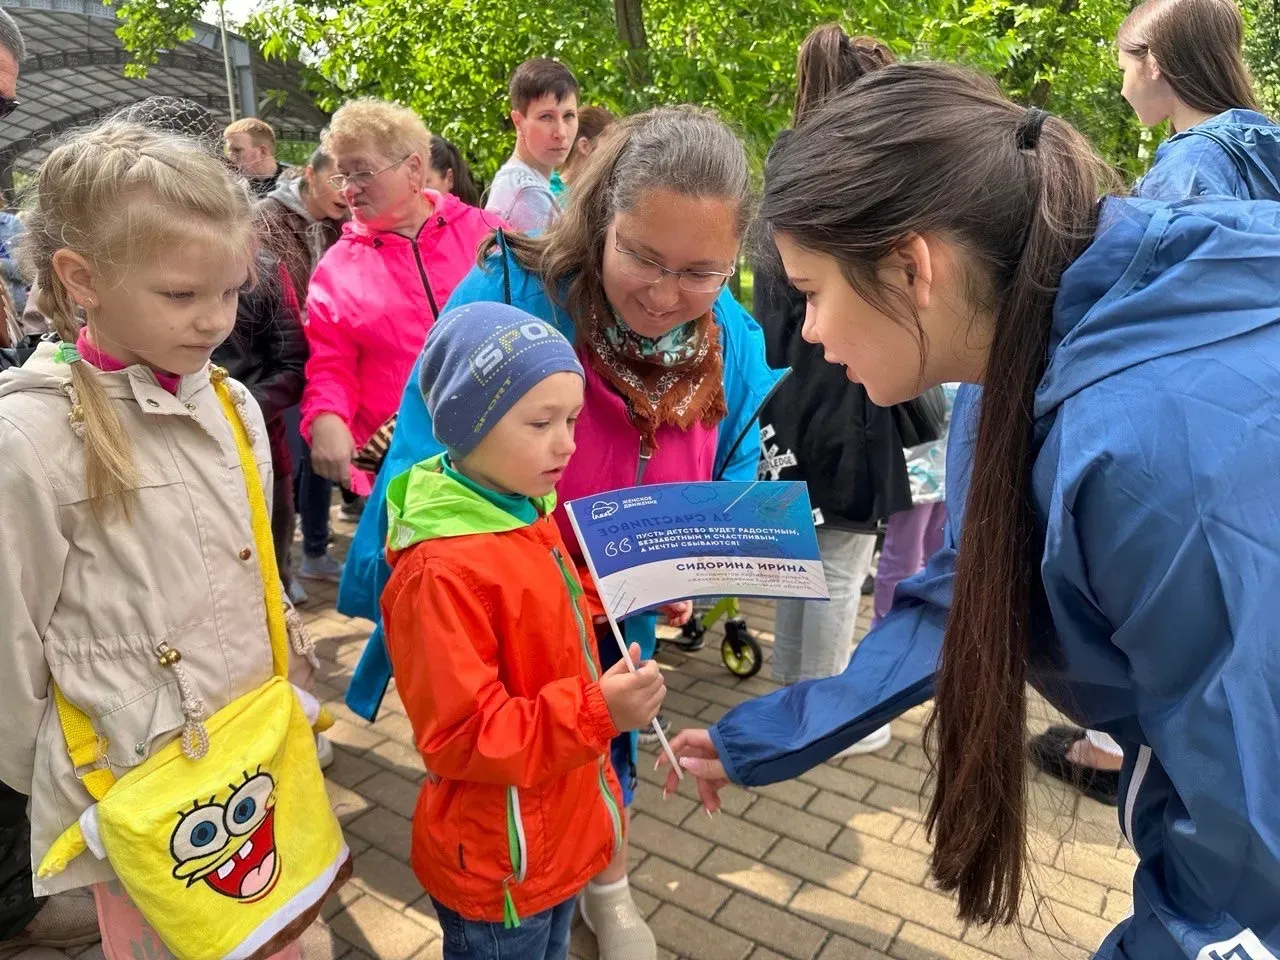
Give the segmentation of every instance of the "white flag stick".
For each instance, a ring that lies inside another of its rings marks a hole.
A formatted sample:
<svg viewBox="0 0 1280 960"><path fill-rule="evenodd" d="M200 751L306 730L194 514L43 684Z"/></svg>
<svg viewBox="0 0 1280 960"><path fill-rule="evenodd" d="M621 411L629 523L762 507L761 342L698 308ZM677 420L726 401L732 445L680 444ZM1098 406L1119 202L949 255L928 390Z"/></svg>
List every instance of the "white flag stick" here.
<svg viewBox="0 0 1280 960"><path fill-rule="evenodd" d="M637 669L631 658L627 645L617 621L609 607L608 603L602 595L601 602L605 609L605 614L623 658L630 672L634 674ZM566 510L582 550L584 558L594 582L599 590L600 578L597 573L590 551L587 547L574 510L571 504L566 504ZM656 717L651 724L669 761L679 780L683 780L683 772L675 755Z"/></svg>

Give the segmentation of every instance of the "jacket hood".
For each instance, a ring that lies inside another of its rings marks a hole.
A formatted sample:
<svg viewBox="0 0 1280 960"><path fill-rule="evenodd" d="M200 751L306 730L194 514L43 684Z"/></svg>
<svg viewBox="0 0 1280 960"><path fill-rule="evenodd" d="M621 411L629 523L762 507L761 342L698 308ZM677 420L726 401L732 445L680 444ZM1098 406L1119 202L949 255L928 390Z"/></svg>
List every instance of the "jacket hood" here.
<svg viewBox="0 0 1280 960"><path fill-rule="evenodd" d="M432 202L434 209L423 226L424 231L433 226L444 228L472 214L484 216L483 212L464 203L452 194L443 194L430 189L423 189L423 195ZM389 239L398 242L409 242L409 238L397 233L372 228L353 217L343 224L342 239L377 245ZM493 225L494 229L502 225L496 219Z"/></svg>
<svg viewBox="0 0 1280 960"><path fill-rule="evenodd" d="M292 212L302 217L309 225L319 223L310 213L302 197L300 188L303 181L301 177L291 177L286 179L281 179L273 189L268 193L266 198L276 200Z"/></svg>
<svg viewBox="0 0 1280 960"><path fill-rule="evenodd" d="M1194 136L1206 137L1217 143L1228 155L1245 183L1252 198L1280 200L1280 127L1262 114L1252 110L1234 109L1222 113L1175 135L1168 140L1169 144Z"/></svg>
<svg viewBox="0 0 1280 960"><path fill-rule="evenodd" d="M1102 202L1097 234L1091 245L1064 273L1054 307L1049 364L1037 390L1035 412L1037 420L1089 386L1140 363L1226 340L1280 322L1275 278L1280 276L1280 204L1265 201L1189 200L1170 205L1148 200L1111 198Z"/></svg>
<svg viewBox="0 0 1280 960"><path fill-rule="evenodd" d="M509 532L529 527L525 523L442 472L443 454L420 463L392 479L387 488L388 550L400 551L425 540ZM533 501L542 516L549 516L555 509L556 497L553 493Z"/></svg>

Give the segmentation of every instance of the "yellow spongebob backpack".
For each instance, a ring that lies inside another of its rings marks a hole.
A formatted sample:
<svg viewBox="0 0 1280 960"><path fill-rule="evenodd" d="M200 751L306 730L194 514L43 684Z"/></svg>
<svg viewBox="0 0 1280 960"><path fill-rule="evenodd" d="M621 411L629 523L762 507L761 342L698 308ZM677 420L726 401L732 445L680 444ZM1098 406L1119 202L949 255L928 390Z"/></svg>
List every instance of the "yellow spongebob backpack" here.
<svg viewBox="0 0 1280 960"><path fill-rule="evenodd" d="M180 651L163 644L156 650L160 664L176 674L187 722L182 735L117 781L104 763L105 749L87 716L54 690L57 709L72 760L87 790L97 800L46 854L38 872L41 877L55 875L86 848L100 859L107 858L136 906L178 960L255 960L269 956L296 939L316 917L325 899L351 875L350 853L329 803L318 762L313 731L330 723L315 698L287 682L288 636L266 505L248 435L220 369L211 378L234 433L249 497L253 528L264 585L274 676L263 685L208 717L182 671Z"/></svg>

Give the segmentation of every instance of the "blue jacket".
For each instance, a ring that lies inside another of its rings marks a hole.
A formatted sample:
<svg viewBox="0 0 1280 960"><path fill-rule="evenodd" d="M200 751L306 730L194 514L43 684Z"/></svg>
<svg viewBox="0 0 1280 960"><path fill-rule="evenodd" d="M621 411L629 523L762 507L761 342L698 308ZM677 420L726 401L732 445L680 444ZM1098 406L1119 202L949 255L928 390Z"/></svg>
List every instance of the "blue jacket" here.
<svg viewBox="0 0 1280 960"><path fill-rule="evenodd" d="M1134 194L1143 198L1173 202L1195 196L1221 196L1239 199L1280 200L1280 126L1255 111L1237 109L1224 112L1172 136L1158 148L1152 167L1135 187Z"/></svg>
<svg viewBox="0 0 1280 960"><path fill-rule="evenodd" d="M1096 240L1065 273L1055 306L1049 365L1036 393L1033 494L1044 541L1041 568L1051 621L1034 624L1030 682L1082 726L1108 731L1125 747L1120 824L1141 858L1134 882L1134 917L1121 922L1096 955L1099 960L1173 960L1280 956L1280 792L1274 779L1280 720L1280 452L1280 204L1261 202L1107 200ZM955 549L964 516L981 391L963 387L954 409L948 466L948 525L944 546L922 574L900 586L890 615L862 641L843 675L799 684L733 709L710 731L729 777L740 784L760 785L791 778L830 757L930 695L952 588Z"/></svg>
<svg viewBox="0 0 1280 960"><path fill-rule="evenodd" d="M339 591L338 609L346 615L368 618L377 624L349 685L345 701L354 712L372 721L376 716L391 673L381 629L379 599L390 572L383 557L387 528L384 501L388 482L417 463L441 452L418 384L420 357L404 390L392 442L369 500L374 507L364 512L349 550ZM715 302L712 310L720 326L728 416L719 429L717 470L721 468L734 440L748 427L778 374L766 365L762 330L725 288ZM509 257L510 303L554 325L572 341L574 337L573 323L564 311L551 302L540 279L524 270ZM476 301L504 301L503 276L495 257L484 267L474 267L450 296L446 310ZM724 480L754 480L760 451L759 429L753 425L724 469ZM647 658L654 651L656 616L643 614L624 623L627 641L638 643Z"/></svg>

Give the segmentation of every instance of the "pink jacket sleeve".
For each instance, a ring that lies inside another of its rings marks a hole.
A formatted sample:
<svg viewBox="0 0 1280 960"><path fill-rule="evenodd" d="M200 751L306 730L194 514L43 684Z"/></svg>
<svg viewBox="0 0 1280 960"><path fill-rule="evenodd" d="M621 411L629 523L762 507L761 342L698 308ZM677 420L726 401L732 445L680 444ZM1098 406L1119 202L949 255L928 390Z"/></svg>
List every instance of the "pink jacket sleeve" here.
<svg viewBox="0 0 1280 960"><path fill-rule="evenodd" d="M331 413L342 418L349 428L358 403L359 392L357 367L359 351L351 318L341 315L329 288L334 279L322 263L310 283L307 297L305 327L310 353L306 368L306 382L300 406L301 419L300 428L303 438L310 444L312 423L320 414Z"/></svg>

